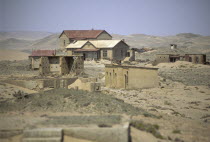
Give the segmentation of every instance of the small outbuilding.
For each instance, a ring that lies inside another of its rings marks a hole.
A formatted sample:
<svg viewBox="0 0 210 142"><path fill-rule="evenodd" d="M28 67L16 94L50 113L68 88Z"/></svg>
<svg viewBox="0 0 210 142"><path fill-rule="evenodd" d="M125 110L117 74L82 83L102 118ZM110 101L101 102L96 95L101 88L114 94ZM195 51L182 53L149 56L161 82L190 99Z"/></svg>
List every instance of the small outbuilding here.
<svg viewBox="0 0 210 142"><path fill-rule="evenodd" d="M157 87L159 84L158 72L158 68L139 67L133 66L125 66L109 64L110 65L105 65L105 83L106 87L111 88L116 88L135 89L150 88Z"/></svg>

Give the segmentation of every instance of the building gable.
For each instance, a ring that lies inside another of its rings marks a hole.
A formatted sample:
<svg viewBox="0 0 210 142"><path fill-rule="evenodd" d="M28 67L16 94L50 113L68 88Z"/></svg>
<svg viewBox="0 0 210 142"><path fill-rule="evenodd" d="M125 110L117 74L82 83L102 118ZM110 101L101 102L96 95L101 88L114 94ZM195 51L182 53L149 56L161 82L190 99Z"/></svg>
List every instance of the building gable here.
<svg viewBox="0 0 210 142"><path fill-rule="evenodd" d="M88 41L89 42L87 42L80 48L85 49L96 49L96 48L93 44Z"/></svg>

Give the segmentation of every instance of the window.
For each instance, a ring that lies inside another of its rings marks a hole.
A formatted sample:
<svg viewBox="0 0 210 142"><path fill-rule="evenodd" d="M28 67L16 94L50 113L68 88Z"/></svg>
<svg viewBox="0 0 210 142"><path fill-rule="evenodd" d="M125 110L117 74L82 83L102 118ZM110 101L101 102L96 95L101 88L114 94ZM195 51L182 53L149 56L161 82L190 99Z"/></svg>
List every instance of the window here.
<svg viewBox="0 0 210 142"><path fill-rule="evenodd" d="M107 50L103 50L103 58L107 58Z"/></svg>
<svg viewBox="0 0 210 142"><path fill-rule="evenodd" d="M64 41L64 47L65 45L65 39Z"/></svg>
<svg viewBox="0 0 210 142"><path fill-rule="evenodd" d="M123 50L121 50L121 56L123 56Z"/></svg>

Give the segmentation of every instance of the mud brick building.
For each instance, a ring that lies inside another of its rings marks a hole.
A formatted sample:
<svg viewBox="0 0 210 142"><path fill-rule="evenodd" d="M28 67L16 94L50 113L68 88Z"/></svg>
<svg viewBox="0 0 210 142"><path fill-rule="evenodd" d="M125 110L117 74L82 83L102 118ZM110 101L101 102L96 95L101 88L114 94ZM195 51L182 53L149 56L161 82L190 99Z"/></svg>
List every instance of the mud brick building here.
<svg viewBox="0 0 210 142"><path fill-rule="evenodd" d="M29 58L31 62L31 68L34 69L39 69L40 74L42 75L46 75L50 73L55 73L60 75L73 74L77 75L83 72L84 66L84 61L82 57L80 56L66 56L56 55L56 51L54 50L34 50L30 56L29 57Z"/></svg>
<svg viewBox="0 0 210 142"><path fill-rule="evenodd" d="M106 87L113 88L119 88L132 89L151 88L156 87L159 85L158 72L158 68L137 67L135 66L127 66L115 65L111 64L109 65L105 65L105 83Z"/></svg>

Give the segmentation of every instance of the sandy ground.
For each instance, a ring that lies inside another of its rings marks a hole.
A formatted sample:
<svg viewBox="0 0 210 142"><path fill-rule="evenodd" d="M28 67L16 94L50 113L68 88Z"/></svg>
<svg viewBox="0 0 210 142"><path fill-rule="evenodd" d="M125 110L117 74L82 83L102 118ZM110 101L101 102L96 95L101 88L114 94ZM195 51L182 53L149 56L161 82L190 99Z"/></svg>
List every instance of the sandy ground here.
<svg viewBox="0 0 210 142"><path fill-rule="evenodd" d="M5 60L13 61L16 60L23 60L28 59L29 54L21 51L19 50L0 50L0 61Z"/></svg>
<svg viewBox="0 0 210 142"><path fill-rule="evenodd" d="M29 125L43 121L44 121L50 117L59 116L71 116L74 114L82 115L93 114L123 114L132 120L140 120L145 123L158 125L160 134L162 135L164 139L159 139L155 137L150 133L131 127L132 142L164 141L177 142L210 142L210 137L209 133L210 129L210 90L209 86L210 82L210 66L199 65L183 62L178 62L173 64L167 63L159 64L160 86L155 88L149 89L131 90L102 88L102 93L105 94L95 95L90 93L78 94L70 93L71 95L64 93L51 92L40 95L35 95L26 99L18 100L12 95L19 90L27 94L33 93L28 90L1 82L0 87L0 100L1 110L6 107L8 111L0 112L0 122L1 128L9 129L10 128L23 128ZM0 80L10 79L12 74L16 74L11 78L24 78L22 71L28 76L33 76L37 73L30 73L25 64L26 62L21 61L16 63L10 62L8 68L0 71ZM89 76L98 77L99 81L103 83L104 81L104 65L105 61L102 63L96 63L93 61L85 62L85 73ZM79 140L71 137L65 137L65 141L83 142L83 140ZM21 139L21 136L17 136L10 138L10 142ZM143 66L151 66L151 65L143 63ZM0 65L5 65L5 62L0 62ZM190 69L191 71L188 75L186 72ZM47 101L49 105L45 105ZM106 105L108 101L110 105ZM17 109L13 107L17 105ZM177 78L177 72L179 72L178 76ZM20 71L16 69L22 69ZM135 112L141 112L139 114ZM202 75L199 74L200 71Z"/></svg>

